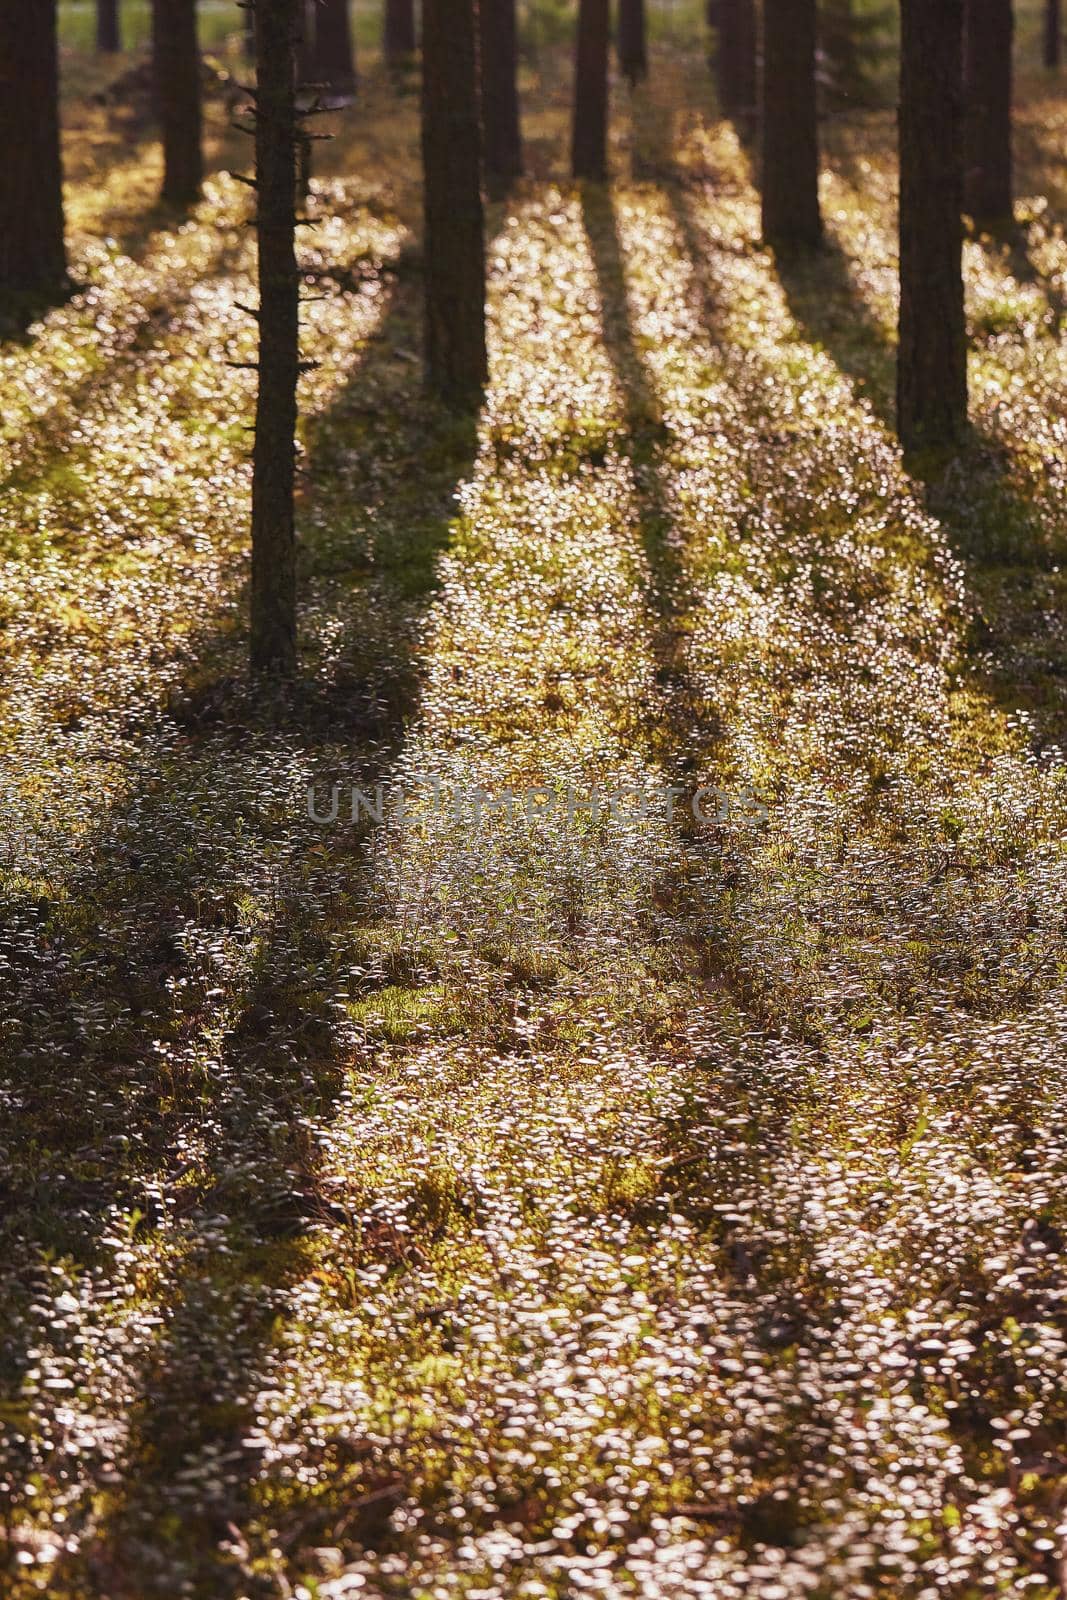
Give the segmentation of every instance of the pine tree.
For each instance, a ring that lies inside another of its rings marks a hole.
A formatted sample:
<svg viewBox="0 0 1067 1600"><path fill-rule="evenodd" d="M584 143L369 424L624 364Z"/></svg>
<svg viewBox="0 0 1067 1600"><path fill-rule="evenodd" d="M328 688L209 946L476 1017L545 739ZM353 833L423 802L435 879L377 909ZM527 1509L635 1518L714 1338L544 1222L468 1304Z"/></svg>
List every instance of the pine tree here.
<svg viewBox="0 0 1067 1600"><path fill-rule="evenodd" d="M301 75L305 82L328 94L349 95L355 90L356 76L348 0L312 0L306 11L301 56Z"/></svg>
<svg viewBox="0 0 1067 1600"><path fill-rule="evenodd" d="M1055 69L1059 67L1061 59L1062 31L1062 23L1061 0L1045 0L1043 36L1043 60L1046 68Z"/></svg>
<svg viewBox="0 0 1067 1600"><path fill-rule="evenodd" d="M523 169L517 75L518 62L515 0L479 0L481 47L481 97L486 180L490 195L496 198L505 194Z"/></svg>
<svg viewBox="0 0 1067 1600"><path fill-rule="evenodd" d="M962 267L962 204L963 200L962 101L963 0L902 0L899 129L900 153L900 298L897 382L897 430L906 450L947 446L963 438L967 421L967 360Z"/></svg>
<svg viewBox="0 0 1067 1600"><path fill-rule="evenodd" d="M119 6L119 0L97 0L96 11L96 49L102 53L117 53L121 48L121 40Z"/></svg>
<svg viewBox="0 0 1067 1600"><path fill-rule="evenodd" d="M632 87L647 77L648 70L647 53L645 0L618 0L618 25L617 46L620 69Z"/></svg>
<svg viewBox="0 0 1067 1600"><path fill-rule="evenodd" d="M575 178L600 181L607 177L608 65L610 26L609 0L579 0L577 32L572 143L572 171Z"/></svg>
<svg viewBox="0 0 1067 1600"><path fill-rule="evenodd" d="M259 295L259 362L253 462L250 662L253 671L285 678L296 668L296 590L294 517L295 439L299 366L299 281L295 249L296 158L299 133L296 110L296 49L300 29L299 0L255 0L256 54L255 159Z"/></svg>
<svg viewBox="0 0 1067 1600"><path fill-rule="evenodd" d="M1012 112L1012 78L1013 19L1012 0L966 0L964 70L966 105L965 187L964 206L979 227L995 230L1011 223L1013 208Z"/></svg>
<svg viewBox="0 0 1067 1600"><path fill-rule="evenodd" d="M5 152L0 167L0 290L44 299L62 291L68 274L65 254L58 97L57 9L55 0L35 0L29 5L0 5L0 147Z"/></svg>
<svg viewBox="0 0 1067 1600"><path fill-rule="evenodd" d="M833 92L847 101L862 87L863 76L856 34L856 21L853 0L824 0L819 9L819 41L830 70Z"/></svg>
<svg viewBox="0 0 1067 1600"><path fill-rule="evenodd" d="M747 137L754 131L757 117L758 93L757 51L758 32L755 0L718 0L715 9L715 24L717 32L716 79L720 107L724 115L736 121L743 135Z"/></svg>
<svg viewBox="0 0 1067 1600"><path fill-rule="evenodd" d="M485 253L483 208L480 184L481 149L477 55L477 18L475 0L423 0L422 30L422 150L424 183L426 331L427 384L447 403L461 409L479 404L488 376L485 324Z"/></svg>
<svg viewBox="0 0 1067 1600"><path fill-rule="evenodd" d="M153 67L157 102L162 128L164 157L163 202L178 206L194 204L200 197L203 175L201 140L201 68L197 37L196 0L153 0L152 17Z"/></svg>
<svg viewBox="0 0 1067 1600"><path fill-rule="evenodd" d="M383 53L387 65L394 70L405 67L412 59L417 49L414 0L385 0L383 19Z"/></svg>
<svg viewBox="0 0 1067 1600"><path fill-rule="evenodd" d="M762 164L762 221L764 238L784 254L813 249L821 242L822 230L818 191L819 173L816 73L816 0L765 0L764 28L763 139Z"/></svg>

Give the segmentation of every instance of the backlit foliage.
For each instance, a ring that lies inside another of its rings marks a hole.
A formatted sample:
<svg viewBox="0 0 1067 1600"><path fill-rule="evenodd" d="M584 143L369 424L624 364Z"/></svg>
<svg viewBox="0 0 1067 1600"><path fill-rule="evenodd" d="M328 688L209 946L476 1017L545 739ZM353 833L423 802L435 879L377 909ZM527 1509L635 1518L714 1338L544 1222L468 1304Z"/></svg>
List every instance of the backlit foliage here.
<svg viewBox="0 0 1067 1600"><path fill-rule="evenodd" d="M1067 264L1056 202L1030 201L1023 253L968 245L977 441L961 464L909 477L887 427L893 280L891 129L876 115L833 135L825 184L832 253L784 276L758 244L758 202L734 134L693 112L706 92L662 51L644 104L619 119L612 146L633 165L610 193L558 188L539 149L535 177L490 223L492 389L475 431L420 397L411 105L374 86L336 145L314 190L306 320L301 512L304 682L284 698L253 697L241 678L251 379L250 250L245 191L220 175L196 216L127 254L102 229L79 237L81 292L3 356L3 804L0 1038L5 1064L2 1505L13 1598L351 1596L954 1597L1062 1593L1067 1159L1063 713L1064 368L1057 299ZM454 790L715 784L761 797L713 824L491 814L479 828L421 804L377 829L308 819L306 784L417 784L434 771ZM560 133L552 76L530 114ZM386 108L396 143L377 160Z"/></svg>

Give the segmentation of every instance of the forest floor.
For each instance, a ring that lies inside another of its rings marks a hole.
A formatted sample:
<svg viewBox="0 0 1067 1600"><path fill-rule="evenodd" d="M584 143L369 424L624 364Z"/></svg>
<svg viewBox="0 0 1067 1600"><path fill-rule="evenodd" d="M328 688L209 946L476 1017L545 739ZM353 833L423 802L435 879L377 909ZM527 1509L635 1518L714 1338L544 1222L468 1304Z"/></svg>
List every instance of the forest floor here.
<svg viewBox="0 0 1067 1600"><path fill-rule="evenodd" d="M879 112L826 123L828 250L809 267L782 270L760 246L748 157L707 106L702 63L659 52L648 88L616 105L611 190L567 185L564 84L528 84L529 180L490 219L492 387L476 425L443 414L420 393L415 106L374 76L323 155L303 255L308 285L301 500L302 682L290 695L252 694L243 673L252 374L252 266L247 190L220 174L191 219L145 218L159 156L94 109L72 141L70 212L80 293L2 353L0 1047L3 1058L0 1515L10 1600L388 1596L953 1597L1067 1594L1067 938L1067 769L1067 426L1065 98L1024 85L1018 238L967 244L975 438L958 460L903 464L890 432L894 261L892 118ZM409 797L380 827L346 820L350 785ZM589 815L588 794L666 787L678 801ZM337 823L308 817L307 786L344 789ZM215 104L210 141L216 163L241 161ZM688 808L702 785L727 796L704 824Z"/></svg>

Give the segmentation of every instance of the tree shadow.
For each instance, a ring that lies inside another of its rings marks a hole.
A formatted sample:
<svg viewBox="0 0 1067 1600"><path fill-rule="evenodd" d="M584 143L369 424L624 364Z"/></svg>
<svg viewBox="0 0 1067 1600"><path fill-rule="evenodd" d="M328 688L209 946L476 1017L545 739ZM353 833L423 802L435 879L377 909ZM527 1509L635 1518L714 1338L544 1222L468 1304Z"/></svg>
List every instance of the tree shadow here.
<svg viewBox="0 0 1067 1600"><path fill-rule="evenodd" d="M15 1402L0 1429L19 1484L35 1465L39 1437L20 1420L35 1404L46 1415L52 1399L36 1390L31 1351L53 1336L33 1311L58 1260L78 1279L131 1298L132 1327L160 1296L163 1328L135 1339L127 1443L109 1443L106 1427L88 1454L84 1499L69 1502L67 1529L90 1535L81 1549L60 1555L49 1584L56 1595L90 1585L117 1598L174 1593L179 1570L213 1597L246 1592L240 1559L221 1545L248 1507L259 1456L247 1443L256 1374L269 1353L287 1289L310 1271L317 1231L338 1221L321 1170L316 1132L331 1122L354 1045L338 1009L376 907L364 831L316 826L306 815L300 774L343 764L362 782L387 771L418 701L421 626L434 591L437 557L449 541L455 489L474 461L475 419L450 416L422 394L420 365L406 358L419 315L415 281L400 277L384 322L334 404L308 427L302 561L308 672L292 690L258 693L237 671L233 633L207 617L190 654L204 664L165 718L144 728L142 771L80 846L78 864L62 884L18 878L8 890L3 942L5 1053L21 1129L18 1148L5 1151L3 1236L9 1266L1 1375ZM159 1276L153 1292L123 1279L121 1239L144 1238Z"/></svg>
<svg viewBox="0 0 1067 1600"><path fill-rule="evenodd" d="M1067 709L1063 681L1067 676L1067 652L1036 611L1028 620L1021 598L1035 584L1060 590L1053 578L1065 552L1067 530L1052 527L1034 500L1032 472L1010 445L977 422L954 450L910 453L904 462L924 508L942 524L954 553L965 561L976 605L966 644L980 683L1005 714L1024 708L1035 718L1038 748L1063 742L1067 734ZM777 274L800 338L827 353L889 432L895 431L895 344L865 301L846 253L830 238L823 249L805 261L776 261ZM689 244L699 261L700 241L690 236Z"/></svg>
<svg viewBox="0 0 1067 1600"><path fill-rule="evenodd" d="M965 561L976 606L966 645L981 684L1006 715L1024 708L1034 717L1037 749L1067 740L1067 650L1040 610L1028 615L1022 599L1027 590L1046 588L1058 598L1057 569L1067 550L1067 528L1052 525L1035 500L1033 473L1012 446L979 422L973 422L965 438L955 450L908 453L904 463L925 508L944 528L954 553ZM789 308L802 338L827 352L890 432L895 429L895 346L863 300L845 253L834 242L805 264L776 263Z"/></svg>
<svg viewBox="0 0 1067 1600"><path fill-rule="evenodd" d="M140 319L126 330L123 341L110 349L107 360L88 367L83 376L61 390L51 404L37 412L13 441L13 460L10 470L0 481L0 489L19 488L25 491L33 477L46 469L50 460L66 446L52 435L56 429L66 432L99 397L137 382L142 370L147 344L163 336L186 313L205 283L224 279L238 262L245 241L235 234L219 233L208 268L181 288L168 287L157 303L142 304ZM77 286L71 286L70 295L78 292ZM28 336L22 343L33 342Z"/></svg>
<svg viewBox="0 0 1067 1600"><path fill-rule="evenodd" d="M647 566L645 600L646 620L658 685L663 692L647 731L653 748L662 756L675 753L679 736L684 740L683 769L693 765L719 738L718 721L686 666L687 621L697 605L684 553L681 549L661 459L671 443L671 432L663 418L659 401L649 381L629 308L620 235L610 189L587 183L581 190L582 219L594 267L602 315L603 342L616 379L622 403L625 432L621 445L632 467L640 542Z"/></svg>

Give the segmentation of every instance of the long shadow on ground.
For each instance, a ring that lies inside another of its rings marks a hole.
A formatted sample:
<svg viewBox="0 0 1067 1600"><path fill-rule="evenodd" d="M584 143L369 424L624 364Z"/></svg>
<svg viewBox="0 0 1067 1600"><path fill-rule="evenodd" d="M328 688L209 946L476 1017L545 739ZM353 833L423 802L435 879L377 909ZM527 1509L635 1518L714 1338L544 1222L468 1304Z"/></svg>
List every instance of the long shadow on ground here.
<svg viewBox="0 0 1067 1600"><path fill-rule="evenodd" d="M433 592L436 557L448 540L454 489L473 461L475 422L446 415L419 394L419 372L396 354L411 343L415 288L403 278L366 358L333 408L310 428L304 581L316 634L329 645L290 694L253 695L233 669L231 636L204 625L198 680L145 741L144 774L85 842L78 867L65 885L10 889L5 919L5 1056L21 1137L5 1154L3 1236L7 1273L0 1377L14 1400L0 1440L17 1484L39 1467L44 1497L70 1490L70 1461L49 1442L51 1397L38 1389L32 1350L60 1335L43 1323L54 1261L129 1307L132 1329L159 1304L163 1327L128 1335L134 1400L112 1400L130 1435L121 1445L103 1428L76 1468L85 1491L68 1500L67 1533L91 1536L52 1573L50 1593L91 1588L120 1600L174 1593L180 1581L215 1600L247 1591L239 1551L221 1548L247 1508L258 1457L246 1444L256 1374L270 1346L286 1288L307 1273L316 1225L333 1215L319 1172L315 1128L332 1118L351 1043L336 1009L374 903L361 837L344 827L318 828L305 817L303 773L326 762L368 776L388 765L418 698L418 625ZM121 1236L144 1243L162 1278L141 1289L122 1266ZM100 1376L81 1375L99 1405ZM19 1547L12 1539L7 1558L15 1574Z"/></svg>
<svg viewBox="0 0 1067 1600"><path fill-rule="evenodd" d="M1043 588L1058 595L1056 571L1067 549L1067 525L1057 525L1041 514L1034 496L1032 472L1006 442L978 424L952 455L932 453L908 457L907 465L927 509L944 526L954 551L965 561L977 606L967 645L982 686L1006 714L1023 707L1033 716L1037 750L1067 741L1067 641L1046 625L1033 601ZM806 263L778 263L778 273L792 314L803 337L825 348L890 430L894 427L895 350L885 331L865 305L843 251L832 241L818 257Z"/></svg>
<svg viewBox="0 0 1067 1600"><path fill-rule="evenodd" d="M677 755L679 743L683 749L682 764L694 765L698 755L706 757L718 736L718 725L686 665L686 619L695 608L684 555L677 547L677 533L660 459L670 446L670 432L662 418L659 401L647 378L628 303L621 241L610 190L594 185L585 185L581 197L583 222L594 266L602 313L604 342L622 398L625 429L623 448L629 456L636 493L639 534L647 566L646 616L658 683L664 699L654 710L654 722L648 731L654 748L668 742L658 755Z"/></svg>

